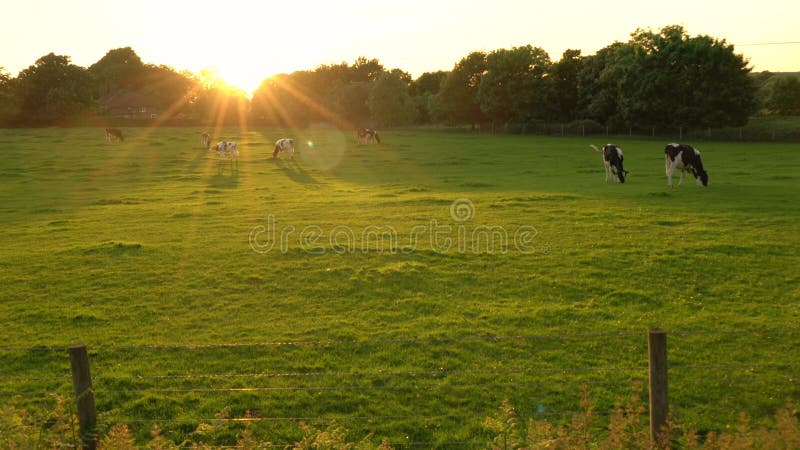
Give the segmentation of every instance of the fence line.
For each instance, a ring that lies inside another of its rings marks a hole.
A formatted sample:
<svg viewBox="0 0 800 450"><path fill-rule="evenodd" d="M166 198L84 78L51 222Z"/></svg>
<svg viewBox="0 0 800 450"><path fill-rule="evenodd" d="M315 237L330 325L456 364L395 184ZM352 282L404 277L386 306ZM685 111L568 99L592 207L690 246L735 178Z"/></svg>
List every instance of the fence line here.
<svg viewBox="0 0 800 450"><path fill-rule="evenodd" d="M373 416L334 416L275 417L205 418L187 418L183 419L169 418L134 418L115 420L114 424L166 423L237 423L260 422L310 422L321 423L344 422L360 422L365 421L369 422L395 420L425 420L458 419L484 417L480 414L444 414L440 415L395 415ZM536 413L538 417L561 417L569 415L583 414L587 411L575 410L561 410ZM591 414L597 416L610 416L614 414L615 410L592 410Z"/></svg>
<svg viewBox="0 0 800 450"><path fill-rule="evenodd" d="M631 366L607 367L597 366L599 367L553 368L530 368L498 370L463 370L459 369L445 370L428 370L385 372L378 371L370 372L299 372L238 374L234 373L220 374L157 375L137 375L129 378L136 380L159 379L192 379L235 378L290 378L313 377L328 377L335 378L381 376L395 377L400 376L413 376L464 375L482 375L540 373L581 373L603 371L643 371L647 368L643 366ZM123 379L123 377L98 376L94 379Z"/></svg>
<svg viewBox="0 0 800 450"><path fill-rule="evenodd" d="M527 335L494 335L450 337L425 337L403 338L369 339L341 339L319 340L275 341L246 343L221 343L166 345L158 344L130 345L102 345L92 346L93 350L102 351L163 350L183 350L250 347L332 346L382 344L393 343L406 343L491 342L511 340L556 340L579 339L639 337L640 333L629 331L615 333L571 333ZM667 331L671 334L684 336L697 335L758 334L800 334L800 330L780 329L745 329L741 330L689 330ZM24 347L2 346L0 352L50 352L68 351L68 346L42 346Z"/></svg>
<svg viewBox="0 0 800 450"><path fill-rule="evenodd" d="M648 375L650 392L651 436L654 442L659 442L660 424L665 424L668 411L666 332L662 330L650 330L648 345L648 367L643 366L525 367L502 369L455 369L392 371L315 372L231 373L126 376L118 377L113 375L94 377L102 382L99 389L93 385L89 372L88 352L85 345L69 346L70 358L73 365L73 383L83 439L97 438L93 395L156 393L154 394L328 391L432 391L448 389L504 388L551 386L612 386L647 381L644 377L638 378L634 374L643 374L649 368ZM181 345L117 346L92 347L93 353L135 350L199 350L221 348L288 346L340 346L397 343L402 344L555 340L641 337L641 333L614 333L554 334L496 336L431 337L417 338L289 341L254 343ZM104 389L103 384L127 383L132 387L137 381L160 380L216 380L235 377L241 379L276 378L322 378L397 377L402 376L415 377L419 376L432 377L424 382L393 386L353 385L209 387L114 389ZM354 421L439 420L447 418L475 418L476 414L443 414L439 415L407 415L316 417L275 417L187 418L140 418L115 420L116 423L165 423L289 421ZM520 381L452 384L449 379L439 378L448 375L512 375L542 373L559 374L576 374L605 372L613 373L633 372L628 376L607 381L592 380ZM748 364L689 364L668 366L677 373L685 373L692 370L751 371L756 369L795 370L800 366L793 361L788 362ZM695 330L670 332L680 337L704 335L729 335L798 334L798 330L741 329L737 330ZM69 377L13 377L0 380L7 383L31 381L63 381ZM2 351L62 351L68 348L38 346L29 348L3 347ZM588 412L563 410L534 413L541 416L555 416ZM0 396L52 395L39 392L0 392ZM709 382L703 378L678 378L679 384L699 384ZM721 380L728 385L742 381L750 381L752 377L740 376ZM610 415L615 411L599 410L590 413L597 416ZM783 377L780 373L767 373L758 377L770 376ZM91 401L92 407L83 404L88 397Z"/></svg>
<svg viewBox="0 0 800 450"><path fill-rule="evenodd" d="M258 392L281 391L352 391L375 390L411 390L458 389L482 387L492 387L496 388L507 387L541 386L558 385L620 385L639 380L635 379L607 381L597 381L593 382L581 381L521 382L499 383L450 384L407 385L399 386L304 386L300 387L294 386L252 387L226 388L169 388L159 389L155 388L114 390L110 389L96 389L97 393L115 393L120 394L143 393L168 393L217 392Z"/></svg>
<svg viewBox="0 0 800 450"><path fill-rule="evenodd" d="M797 366L790 364L728 364L724 365L675 365L677 366L670 365L670 369L741 369L764 368L796 368Z"/></svg>
<svg viewBox="0 0 800 450"><path fill-rule="evenodd" d="M93 348L106 351L131 350L184 350L216 348L260 347L305 346L338 346L404 343L447 343L470 342L493 342L513 340L517 341L532 340L587 339L617 337L636 337L635 333L595 333L593 334L565 334L543 335L506 335L484 336L439 337L401 338L373 339L358 339L291 341L280 341L253 343L205 344L163 345L121 346L98 346Z"/></svg>

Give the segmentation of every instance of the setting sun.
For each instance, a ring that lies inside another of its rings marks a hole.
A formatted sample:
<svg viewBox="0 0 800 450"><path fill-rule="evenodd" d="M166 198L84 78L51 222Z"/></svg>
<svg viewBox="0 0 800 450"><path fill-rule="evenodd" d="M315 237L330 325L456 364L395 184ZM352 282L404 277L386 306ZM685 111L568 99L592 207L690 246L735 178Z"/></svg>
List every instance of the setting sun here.
<svg viewBox="0 0 800 450"><path fill-rule="evenodd" d="M217 68L219 77L225 84L245 92L251 98L253 93L259 86L262 80L273 74L267 74L245 67L226 67L224 68Z"/></svg>

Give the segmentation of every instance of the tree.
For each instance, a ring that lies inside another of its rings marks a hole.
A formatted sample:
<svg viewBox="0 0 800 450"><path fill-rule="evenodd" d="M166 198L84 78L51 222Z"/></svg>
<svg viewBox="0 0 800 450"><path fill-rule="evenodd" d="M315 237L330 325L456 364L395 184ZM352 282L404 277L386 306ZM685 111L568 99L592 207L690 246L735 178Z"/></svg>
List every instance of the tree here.
<svg viewBox="0 0 800 450"><path fill-rule="evenodd" d="M550 82L546 77L547 71L551 63L548 54L542 49L528 45L509 49L501 49L491 52L486 59L486 71L481 79L478 92L478 98L482 112L495 123L504 124L511 122L524 124L532 120L546 117L546 100L549 96Z"/></svg>
<svg viewBox="0 0 800 450"><path fill-rule="evenodd" d="M554 64L550 70L550 75L553 85L550 97L546 103L550 108L550 118L560 121L565 122L577 119L579 101L578 92L578 75L581 70L583 62L580 50L566 50L563 54L561 60Z"/></svg>
<svg viewBox="0 0 800 450"><path fill-rule="evenodd" d="M368 104L369 95L372 88L373 83L364 81L352 81L345 83L338 83L332 90L331 104L334 112L338 114L344 120L354 125L366 123L369 119L370 115L370 110Z"/></svg>
<svg viewBox="0 0 800 450"><path fill-rule="evenodd" d="M440 91L442 83L447 76L449 72L443 71L437 71L435 72L426 72L422 74L415 80L413 80L409 88L410 95L417 96L426 94L435 95Z"/></svg>
<svg viewBox="0 0 800 450"><path fill-rule="evenodd" d="M478 91L482 77L486 71L486 54L482 52L473 52L456 63L452 71L447 75L442 83L438 98L438 102L442 110L450 121L456 123L470 123L473 127L486 119L481 109L478 97Z"/></svg>
<svg viewBox="0 0 800 450"><path fill-rule="evenodd" d="M291 74L280 74L263 81L253 95L253 114L260 119L272 124L296 128L304 126L313 121L319 119L319 105L309 93L308 87L309 81L314 75L309 71L298 71Z"/></svg>
<svg viewBox="0 0 800 450"><path fill-rule="evenodd" d="M448 73L444 71L438 71L436 72L425 72L418 78L412 81L409 87L409 92L415 105L417 112L417 123L429 123L438 118L438 112L436 109L437 104L434 99L439 92L442 84Z"/></svg>
<svg viewBox="0 0 800 450"><path fill-rule="evenodd" d="M145 66L140 58L131 47L124 47L110 50L98 61L87 69L94 76L98 84L98 92L100 96L121 88L132 88L136 85L141 84L141 77L145 71Z"/></svg>
<svg viewBox="0 0 800 450"><path fill-rule="evenodd" d="M581 69L578 73L578 84L577 88L578 102L578 116L582 118L588 118L607 125L616 126L630 125L622 113L620 103L624 101L623 81L631 76L635 76L636 68L633 62L634 54L634 47L627 43L615 43L601 49L595 54L584 58Z"/></svg>
<svg viewBox="0 0 800 450"><path fill-rule="evenodd" d="M777 79L774 84L772 95L767 103L770 110L777 114L784 115L800 115L800 79L795 76L785 76Z"/></svg>
<svg viewBox="0 0 800 450"><path fill-rule="evenodd" d="M135 88L141 93L155 100L158 107L172 115L188 109L188 104L193 100L200 86L199 81L191 73L185 72L179 73L169 66L146 64L138 77Z"/></svg>
<svg viewBox="0 0 800 450"><path fill-rule="evenodd" d="M632 125L650 126L657 125L671 127L685 126L714 127L744 125L756 108L754 83L749 75L750 70L742 56L735 54L733 46L708 36L689 37L681 26L674 25L662 28L659 32L637 30L632 36L630 43L635 48L633 64L636 70L627 72L629 76L622 80L624 100L620 105L623 109L622 113Z"/></svg>
<svg viewBox="0 0 800 450"><path fill-rule="evenodd" d="M9 74L5 72L3 67L0 65L0 125L6 125L12 123L19 113L19 108L17 100L12 89L12 80Z"/></svg>
<svg viewBox="0 0 800 450"><path fill-rule="evenodd" d="M253 94L252 109L254 117L267 123L297 126L315 121L323 121L333 123L343 128L351 128L368 120L370 115L368 103L369 94L376 79L387 72L378 60L359 57L352 66L344 62L337 64L321 65L312 71L300 71L289 74L281 74L265 80ZM408 73L401 76L407 84L410 79Z"/></svg>
<svg viewBox="0 0 800 450"><path fill-rule="evenodd" d="M747 63L741 55L735 54L733 46L707 36L689 37L682 27L674 25L662 28L659 32L636 30L627 43L615 43L584 60L584 67L579 74L579 109L587 116L606 124L645 127L715 127L743 125L756 109L755 88Z"/></svg>
<svg viewBox="0 0 800 450"><path fill-rule="evenodd" d="M35 64L22 71L14 82L16 94L20 105L20 112L25 122L37 124L50 124L70 119L78 113L89 108L92 103L92 78L86 69L70 63L70 57L51 53L38 59Z"/></svg>
<svg viewBox="0 0 800 450"><path fill-rule="evenodd" d="M376 59L368 59L362 56L355 61L350 71L351 73L351 79L348 81L359 82L363 82L374 81L386 72L384 66Z"/></svg>
<svg viewBox="0 0 800 450"><path fill-rule="evenodd" d="M408 83L410 75L398 69L395 69L379 76L374 82L368 98L368 105L373 122L381 126L387 126L404 125L412 122L415 118L416 110L410 96Z"/></svg>

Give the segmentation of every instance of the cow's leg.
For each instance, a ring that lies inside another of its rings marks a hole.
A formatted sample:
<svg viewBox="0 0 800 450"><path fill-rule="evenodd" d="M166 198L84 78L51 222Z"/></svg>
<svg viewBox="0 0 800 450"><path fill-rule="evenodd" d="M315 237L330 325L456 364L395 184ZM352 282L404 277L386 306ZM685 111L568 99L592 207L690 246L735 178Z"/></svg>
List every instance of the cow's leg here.
<svg viewBox="0 0 800 450"><path fill-rule="evenodd" d="M680 177L679 181L678 186L681 186L684 176L684 172L685 172L682 168L680 172Z"/></svg>
<svg viewBox="0 0 800 450"><path fill-rule="evenodd" d="M669 163L666 169L666 175L668 179L668 187L673 188L672 175L674 171L674 167L671 165Z"/></svg>

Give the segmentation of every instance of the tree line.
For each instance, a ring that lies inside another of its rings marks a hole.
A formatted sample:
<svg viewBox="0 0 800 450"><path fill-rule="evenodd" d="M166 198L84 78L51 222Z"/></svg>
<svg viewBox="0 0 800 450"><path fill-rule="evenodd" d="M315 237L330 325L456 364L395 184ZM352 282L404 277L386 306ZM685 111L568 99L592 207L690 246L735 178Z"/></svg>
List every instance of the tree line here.
<svg viewBox="0 0 800 450"><path fill-rule="evenodd" d="M449 71L427 72L415 79L402 69L388 69L377 60L360 57L351 64L343 62L266 78L248 100L246 94L226 85L211 72L178 72L165 65L145 64L131 47L113 49L88 69L71 63L71 57L49 53L13 78L0 68L0 125L43 125L73 123L110 116L98 101L119 92L135 92L148 98L158 109L161 120L178 119L193 123L216 124L247 123L296 127L325 120L346 128L367 125L377 127L439 123L523 127L539 123L565 123L584 121L611 127L711 127L742 126L754 113L800 114L800 80L795 76L778 77L766 72L754 75L742 55L735 53L733 45L709 36L690 36L681 26L672 25L657 31L636 29L627 42L615 42L588 56L577 50L566 50L558 61L553 61L544 49L530 45L467 54Z"/></svg>

